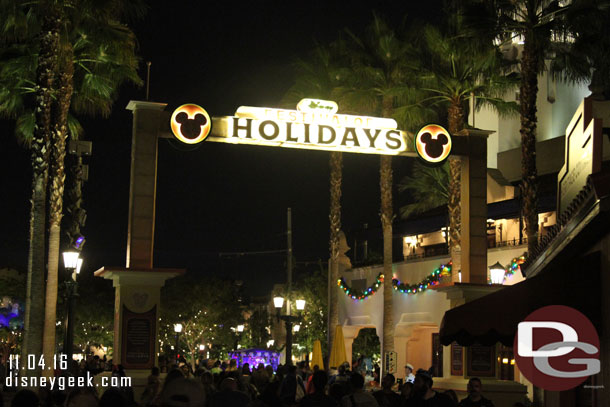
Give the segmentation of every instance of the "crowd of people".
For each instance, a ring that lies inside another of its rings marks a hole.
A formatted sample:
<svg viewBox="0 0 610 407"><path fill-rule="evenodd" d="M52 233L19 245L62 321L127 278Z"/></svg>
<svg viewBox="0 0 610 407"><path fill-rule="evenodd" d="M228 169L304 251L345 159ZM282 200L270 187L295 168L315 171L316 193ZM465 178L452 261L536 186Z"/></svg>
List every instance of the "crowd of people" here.
<svg viewBox="0 0 610 407"><path fill-rule="evenodd" d="M406 366L405 382L397 383L394 375L388 373L377 383L365 383L365 376L357 368L351 372L347 363L329 373L315 365L312 370L302 362L297 365L281 365L275 370L269 365L250 366L246 363L239 367L234 359L229 362L210 361L193 371L188 364L175 365L162 380L158 367L152 369L138 403L131 387L112 387L104 390L99 398L95 388L78 388L67 391L62 394L41 389L38 394L26 389L19 390L11 400L10 407L30 407L34 406L55 407L135 407L225 407L229 406L244 407L333 407L493 407L493 403L481 395L482 385L478 378L471 378L468 384L468 396L459 402L453 390L440 392L433 389L433 378L429 371L420 369L413 375L411 365ZM112 375L125 375L119 366ZM92 369L99 368L96 362L89 364ZM88 369L86 364L80 367Z"/></svg>

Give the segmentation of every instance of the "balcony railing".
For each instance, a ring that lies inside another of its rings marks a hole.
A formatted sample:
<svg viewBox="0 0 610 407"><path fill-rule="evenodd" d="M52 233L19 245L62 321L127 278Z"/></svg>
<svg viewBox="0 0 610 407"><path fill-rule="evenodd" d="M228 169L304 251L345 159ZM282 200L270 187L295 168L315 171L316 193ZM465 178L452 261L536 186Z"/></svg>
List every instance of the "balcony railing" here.
<svg viewBox="0 0 610 407"><path fill-rule="evenodd" d="M488 240L488 248L492 248L507 247L525 245L527 244L527 238L523 237L522 239L516 239L501 241Z"/></svg>

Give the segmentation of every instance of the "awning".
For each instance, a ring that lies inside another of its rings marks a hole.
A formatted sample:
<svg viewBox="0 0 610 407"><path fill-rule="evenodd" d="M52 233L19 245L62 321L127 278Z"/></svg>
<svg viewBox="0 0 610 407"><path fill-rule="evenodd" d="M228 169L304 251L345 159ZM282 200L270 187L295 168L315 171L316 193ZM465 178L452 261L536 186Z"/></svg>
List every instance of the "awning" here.
<svg viewBox="0 0 610 407"><path fill-rule="evenodd" d="M491 345L497 342L512 347L518 323L522 321L534 310L549 305L563 305L573 307L587 316L595 326L600 326L601 317L600 274L600 256L598 251L585 256L579 257L559 267L550 268L537 276L447 311L442 321L440 331L440 340L443 345L450 345L453 341L463 346L469 346L476 342L483 345Z"/></svg>

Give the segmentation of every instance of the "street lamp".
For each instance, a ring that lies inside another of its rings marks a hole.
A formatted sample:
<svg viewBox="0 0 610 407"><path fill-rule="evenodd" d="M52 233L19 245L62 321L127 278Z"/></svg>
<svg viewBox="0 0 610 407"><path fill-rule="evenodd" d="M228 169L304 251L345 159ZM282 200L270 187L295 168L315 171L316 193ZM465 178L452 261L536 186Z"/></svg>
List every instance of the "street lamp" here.
<svg viewBox="0 0 610 407"><path fill-rule="evenodd" d="M65 282L66 287L67 311L65 327L64 352L66 354L68 361L72 361L73 355L74 325L74 302L77 295L77 284L76 277L82 266L82 259L79 258L79 252L73 249L71 249L63 252L64 267L68 275L68 277Z"/></svg>
<svg viewBox="0 0 610 407"><path fill-rule="evenodd" d="M492 284L503 284L504 279L506 271L504 266L502 265L498 262L496 262L496 263L490 266L489 265L491 285Z"/></svg>
<svg viewBox="0 0 610 407"><path fill-rule="evenodd" d="M283 307L284 299L283 297L279 296L273 298L274 306L275 308L279 308L280 309Z"/></svg>
<svg viewBox="0 0 610 407"><path fill-rule="evenodd" d="M284 297L274 297L273 301L277 312L277 319L285 321L286 333L286 364L292 364L292 340L293 328L297 333L300 328L300 325L293 325L299 318L295 315L290 315L290 303L291 302L287 301L287 314L281 316L281 310L283 307L284 301ZM297 310L300 311L304 310L305 306L305 300L301 299L295 301Z"/></svg>
<svg viewBox="0 0 610 407"><path fill-rule="evenodd" d="M176 363L178 366L179 362L178 358L179 352L178 348L179 344L179 336L182 331L183 327L181 323L175 323L174 326L175 337L176 343L175 347L176 359Z"/></svg>
<svg viewBox="0 0 610 407"><path fill-rule="evenodd" d="M244 331L244 326L243 324L239 324L238 326L237 324L237 332L241 333L242 332Z"/></svg>

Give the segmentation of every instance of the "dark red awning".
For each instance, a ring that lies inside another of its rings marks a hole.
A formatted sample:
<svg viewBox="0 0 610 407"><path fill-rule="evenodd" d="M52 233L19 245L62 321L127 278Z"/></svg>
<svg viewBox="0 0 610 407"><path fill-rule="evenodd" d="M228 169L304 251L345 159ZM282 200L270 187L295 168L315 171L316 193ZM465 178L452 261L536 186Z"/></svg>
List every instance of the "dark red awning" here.
<svg viewBox="0 0 610 407"><path fill-rule="evenodd" d="M536 276L445 312L440 329L440 339L443 346L456 342L464 347L477 343L484 345L491 345L497 342L512 347L518 323L522 321L532 312L539 308L549 305L565 305L575 308L587 316L598 327L601 320L600 273L600 262L599 252L577 258L561 267L550 268Z"/></svg>

